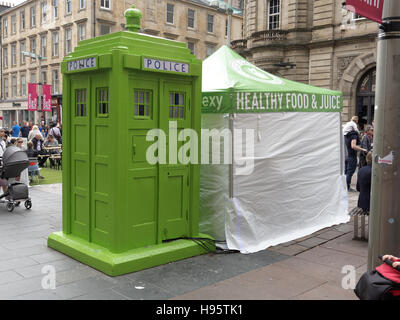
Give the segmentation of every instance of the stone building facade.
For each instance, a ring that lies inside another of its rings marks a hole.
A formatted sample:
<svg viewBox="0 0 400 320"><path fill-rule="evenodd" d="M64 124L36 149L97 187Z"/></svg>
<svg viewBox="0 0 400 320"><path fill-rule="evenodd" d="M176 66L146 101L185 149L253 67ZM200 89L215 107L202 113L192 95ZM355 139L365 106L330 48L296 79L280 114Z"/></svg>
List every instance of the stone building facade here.
<svg viewBox="0 0 400 320"><path fill-rule="evenodd" d="M378 24L367 20L343 9L342 5L344 1L328 0L247 0L245 4L244 38L233 42L233 47L251 62L268 71L292 80L343 92L343 121L347 121L354 115L359 115L364 123L371 123L373 119L374 107L377 40Z"/></svg>
<svg viewBox="0 0 400 320"><path fill-rule="evenodd" d="M79 41L113 32L124 30L124 11L134 5L143 12L141 32L187 43L188 48L202 60L227 41L226 27L227 13L211 7L209 1L197 0L148 0L144 1L132 0L28 0L18 5L10 8L0 13L1 25L1 86L0 115L3 119L2 127L10 127L13 121L21 122L25 120L37 123L44 119L61 121L62 92L62 75L60 69L60 64L64 57L74 50ZM37 83L39 82L51 84L53 97L53 113L29 112L27 92L28 83ZM236 9L232 21L232 39L242 39L242 13ZM39 63L36 59L22 55L23 51L32 52L47 58ZM241 6L241 1L234 0L234 6Z"/></svg>

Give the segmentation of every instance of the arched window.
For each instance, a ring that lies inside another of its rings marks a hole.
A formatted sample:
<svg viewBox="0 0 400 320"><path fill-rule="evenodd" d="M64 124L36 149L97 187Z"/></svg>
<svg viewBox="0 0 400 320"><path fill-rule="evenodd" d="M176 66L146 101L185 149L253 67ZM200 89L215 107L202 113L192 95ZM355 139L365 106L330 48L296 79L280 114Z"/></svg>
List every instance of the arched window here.
<svg viewBox="0 0 400 320"><path fill-rule="evenodd" d="M374 119L375 103L375 96L376 74L376 67L366 72L361 78L358 85L357 90L357 97L356 114L359 118L360 127L362 128L366 124L372 124Z"/></svg>

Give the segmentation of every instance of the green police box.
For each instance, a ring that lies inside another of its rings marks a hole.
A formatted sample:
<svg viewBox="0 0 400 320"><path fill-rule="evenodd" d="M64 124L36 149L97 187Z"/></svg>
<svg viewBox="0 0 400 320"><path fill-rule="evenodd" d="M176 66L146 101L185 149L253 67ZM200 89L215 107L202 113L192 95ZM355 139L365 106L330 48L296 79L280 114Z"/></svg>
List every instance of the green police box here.
<svg viewBox="0 0 400 320"><path fill-rule="evenodd" d="M147 153L150 147L159 141L151 137L151 129L161 129L165 134L167 143L183 129L193 129L200 138L201 115L201 62L192 55L183 43L139 33L141 12L133 7L125 12L127 20L126 30L80 42L76 49L62 63L63 89L63 231L51 234L48 239L49 246L105 273L114 276L139 270L204 253L205 249L187 238L208 237L198 233L199 187L199 165L168 161L177 156L167 151L167 163L149 164ZM173 134L170 130L172 122L176 128ZM177 149L185 142L177 142Z"/></svg>

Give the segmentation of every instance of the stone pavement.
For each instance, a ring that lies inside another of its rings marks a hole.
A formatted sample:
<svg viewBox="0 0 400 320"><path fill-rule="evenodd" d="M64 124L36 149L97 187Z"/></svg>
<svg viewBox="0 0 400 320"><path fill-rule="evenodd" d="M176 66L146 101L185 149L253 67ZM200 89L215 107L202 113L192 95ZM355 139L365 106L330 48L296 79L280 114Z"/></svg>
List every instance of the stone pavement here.
<svg viewBox="0 0 400 320"><path fill-rule="evenodd" d="M343 266L352 265L357 271L357 279L366 270L367 242L352 241L353 227L351 223L322 230L310 236L251 255L231 254L204 255L118 277L110 277L47 247L46 243L48 234L61 229L61 185L43 185L30 188L30 194L33 200L33 207L29 212L22 206L10 213L0 204L0 299L142 299L244 299L356 299L352 291L341 288ZM56 289L43 289L42 282L49 266L56 270ZM356 200L357 194L350 194L351 207Z"/></svg>

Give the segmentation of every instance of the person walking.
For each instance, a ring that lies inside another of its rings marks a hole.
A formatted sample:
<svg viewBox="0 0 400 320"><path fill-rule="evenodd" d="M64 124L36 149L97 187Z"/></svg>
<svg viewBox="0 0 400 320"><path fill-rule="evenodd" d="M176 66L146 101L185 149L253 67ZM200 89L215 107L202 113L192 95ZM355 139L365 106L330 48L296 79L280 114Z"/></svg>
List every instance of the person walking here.
<svg viewBox="0 0 400 320"><path fill-rule="evenodd" d="M351 188L351 184L352 178L356 170L357 166L357 152L360 151L367 152L367 150L362 148L359 146L360 140L358 131L353 130L348 133L345 137L345 143L347 152L347 156L345 160L345 172L346 178L347 188L349 192L355 192L357 191Z"/></svg>
<svg viewBox="0 0 400 320"><path fill-rule="evenodd" d="M361 141L361 148L362 148L368 151L366 152L361 151L359 157L360 161L359 166L361 168L367 165L366 159L367 153L371 151L373 148L373 140L374 130L372 126L368 124L365 128L365 133Z"/></svg>

